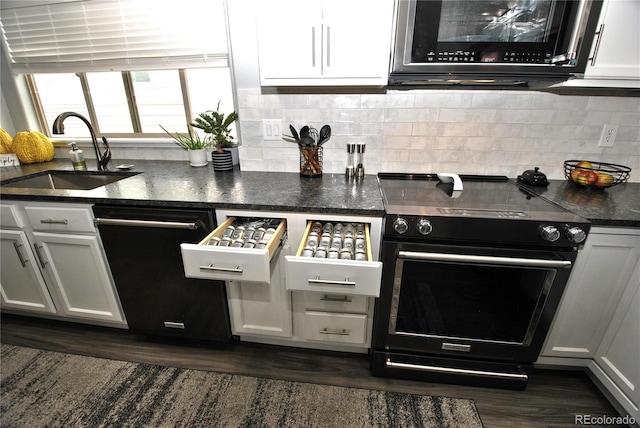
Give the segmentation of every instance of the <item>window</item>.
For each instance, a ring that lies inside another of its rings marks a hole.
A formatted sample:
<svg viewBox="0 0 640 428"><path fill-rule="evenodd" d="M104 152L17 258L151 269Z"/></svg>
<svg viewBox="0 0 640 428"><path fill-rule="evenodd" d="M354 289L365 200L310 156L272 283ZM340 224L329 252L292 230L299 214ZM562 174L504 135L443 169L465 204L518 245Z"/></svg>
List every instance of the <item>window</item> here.
<svg viewBox="0 0 640 428"><path fill-rule="evenodd" d="M231 73L228 56L224 0L182 0L178 2L163 2L140 0L87 0L10 8L3 8L1 17L2 31L12 62L13 72L25 74L43 131L49 133L54 120L61 112L74 111L89 119L99 134L109 137L165 137L160 125L170 131L187 132L187 126L199 112L215 109L219 101L221 110L228 113L235 110ZM65 138L86 138L86 127L79 121L65 121Z"/></svg>

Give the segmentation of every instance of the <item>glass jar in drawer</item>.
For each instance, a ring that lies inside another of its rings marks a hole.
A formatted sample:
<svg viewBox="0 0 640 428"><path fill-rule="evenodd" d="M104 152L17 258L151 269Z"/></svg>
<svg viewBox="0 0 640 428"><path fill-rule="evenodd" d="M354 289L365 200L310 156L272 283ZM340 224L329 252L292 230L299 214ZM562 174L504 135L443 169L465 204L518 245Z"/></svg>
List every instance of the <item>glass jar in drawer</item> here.
<svg viewBox="0 0 640 428"><path fill-rule="evenodd" d="M286 290L309 291L331 293L373 296L379 296L382 263L374 260L371 247L370 224L363 223L319 221L309 220L295 256L286 256Z"/></svg>
<svg viewBox="0 0 640 428"><path fill-rule="evenodd" d="M286 221L282 219L274 219L230 217L198 244L181 244L183 263L186 277L206 279L233 280L251 282L270 283L270 262L276 254L284 241L286 234Z"/></svg>

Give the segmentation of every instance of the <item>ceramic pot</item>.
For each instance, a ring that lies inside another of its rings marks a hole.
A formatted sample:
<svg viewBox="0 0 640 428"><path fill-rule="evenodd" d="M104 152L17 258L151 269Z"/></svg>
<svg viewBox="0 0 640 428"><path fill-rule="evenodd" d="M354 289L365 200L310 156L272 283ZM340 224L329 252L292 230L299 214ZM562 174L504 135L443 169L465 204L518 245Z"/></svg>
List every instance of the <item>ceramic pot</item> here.
<svg viewBox="0 0 640 428"><path fill-rule="evenodd" d="M212 159L213 167L215 171L227 171L233 169L233 164L232 153L226 149L224 149L224 152L220 153L215 150L212 153Z"/></svg>
<svg viewBox="0 0 640 428"><path fill-rule="evenodd" d="M199 150L188 150L189 162L192 167L202 167L208 165L207 149L201 149Z"/></svg>

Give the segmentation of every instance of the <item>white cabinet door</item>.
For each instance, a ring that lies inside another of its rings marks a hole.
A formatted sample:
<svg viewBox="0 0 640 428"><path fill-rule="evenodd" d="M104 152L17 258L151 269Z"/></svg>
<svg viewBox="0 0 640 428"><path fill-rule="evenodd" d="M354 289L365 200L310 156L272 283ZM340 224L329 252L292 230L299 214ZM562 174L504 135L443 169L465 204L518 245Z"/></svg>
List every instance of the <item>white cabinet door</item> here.
<svg viewBox="0 0 640 428"><path fill-rule="evenodd" d="M12 230L1 230L0 235L0 259L2 268L0 272L1 307L47 313L55 313L55 307L36 262L34 253L32 252L25 232Z"/></svg>
<svg viewBox="0 0 640 428"><path fill-rule="evenodd" d="M640 354L640 266L637 266L616 313L596 354L595 363L597 367L591 366L592 371L603 383L609 391L629 414L634 417L636 421L640 420L640 362L638 358ZM604 378L600 370L607 376Z"/></svg>
<svg viewBox="0 0 640 428"><path fill-rule="evenodd" d="M227 290L232 330L233 334L241 336L261 336L287 338L292 336L291 294L286 290L283 266L284 260L281 255L271 260L271 277L268 284L262 283L234 281L227 281ZM284 245L282 252L290 251L290 245Z"/></svg>
<svg viewBox="0 0 640 428"><path fill-rule="evenodd" d="M38 232L34 232L35 246L39 256L42 270L59 302L59 310L66 316L77 318L122 322L123 319L109 270L105 262L98 236L91 235L68 235Z"/></svg>
<svg viewBox="0 0 640 428"><path fill-rule="evenodd" d="M256 10L260 68L261 79L264 85L269 85L272 79L315 79L321 77L322 67L322 1L275 0L277 1L258 1Z"/></svg>
<svg viewBox="0 0 640 428"><path fill-rule="evenodd" d="M261 83L265 86L348 85L387 85L390 58L393 14L393 0L387 0L351 0L347 1L329 0L298 1L293 0L256 1L256 14Z"/></svg>
<svg viewBox="0 0 640 428"><path fill-rule="evenodd" d="M598 33L594 39L590 57L592 58L585 68L584 79L574 79L566 82L564 86L599 86L640 88L640 2L636 0L605 0L598 25Z"/></svg>
<svg viewBox="0 0 640 428"><path fill-rule="evenodd" d="M380 80L383 85L387 83L389 63L391 52L391 32L393 17L393 1L348 0L324 0L323 5L323 77L327 79L347 77L366 80Z"/></svg>
<svg viewBox="0 0 640 428"><path fill-rule="evenodd" d="M541 355L546 357L593 358L632 275L633 271L640 259L640 231L631 229L593 228L583 248L580 252Z"/></svg>

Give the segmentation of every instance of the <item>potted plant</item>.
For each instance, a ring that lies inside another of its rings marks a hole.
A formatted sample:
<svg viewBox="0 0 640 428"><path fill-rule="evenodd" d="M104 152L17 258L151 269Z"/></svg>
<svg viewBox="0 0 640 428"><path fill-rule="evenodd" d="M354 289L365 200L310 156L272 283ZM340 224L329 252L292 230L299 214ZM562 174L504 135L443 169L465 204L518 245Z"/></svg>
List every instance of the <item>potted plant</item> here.
<svg viewBox="0 0 640 428"><path fill-rule="evenodd" d="M206 166L208 163L207 152L212 143L212 138L208 135L202 137L187 126L188 130L188 135L177 133L169 133L161 124L160 126L164 131L164 132L172 138L175 144L188 151L190 165L195 167Z"/></svg>
<svg viewBox="0 0 640 428"><path fill-rule="evenodd" d="M207 134L211 134L211 139L217 148L212 154L212 158L214 169L219 170L228 170L233 169L233 160L230 148L234 147L233 138L230 132L229 126L239 118L235 110L227 115L219 111L220 103L219 101L216 110L210 110L200 114L195 119L191 126L201 129Z"/></svg>

